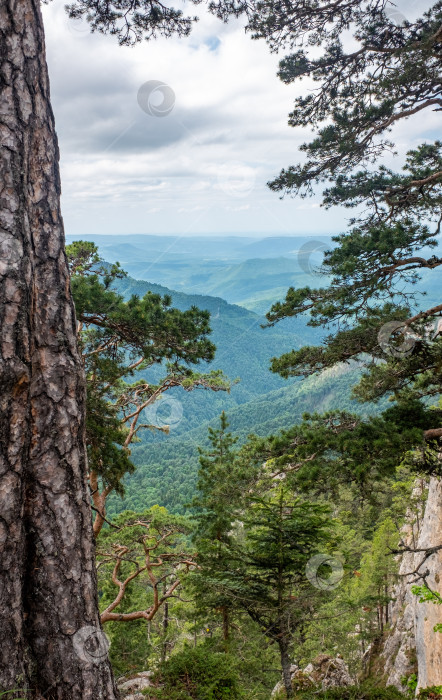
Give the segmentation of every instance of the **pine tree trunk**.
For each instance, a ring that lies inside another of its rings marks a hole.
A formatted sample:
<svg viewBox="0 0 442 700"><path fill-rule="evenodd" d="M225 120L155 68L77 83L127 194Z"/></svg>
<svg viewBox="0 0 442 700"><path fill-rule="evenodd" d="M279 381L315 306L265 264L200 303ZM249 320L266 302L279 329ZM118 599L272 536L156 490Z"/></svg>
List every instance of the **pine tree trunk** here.
<svg viewBox="0 0 442 700"><path fill-rule="evenodd" d="M2 0L0 6L0 177L2 189L0 201L0 561L0 690L19 688L28 691L27 697L63 700L112 699L118 697L103 642L98 613L91 515L87 486L84 435L85 387L76 343L75 318L64 251L64 235L59 203L60 191L57 143L50 104L40 0ZM98 636L94 640L88 627L96 628Z"/></svg>
<svg viewBox="0 0 442 700"><path fill-rule="evenodd" d="M285 639L280 639L278 643L279 645L281 662L283 681L286 692L287 698L292 698L294 694L291 679L290 667L291 667L290 659L288 651L288 644Z"/></svg>

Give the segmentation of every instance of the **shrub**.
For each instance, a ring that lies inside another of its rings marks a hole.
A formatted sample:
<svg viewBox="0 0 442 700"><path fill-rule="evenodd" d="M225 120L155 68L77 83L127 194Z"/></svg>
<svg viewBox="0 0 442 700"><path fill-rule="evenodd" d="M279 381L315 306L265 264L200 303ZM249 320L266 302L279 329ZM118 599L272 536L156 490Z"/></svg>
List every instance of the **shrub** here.
<svg viewBox="0 0 442 700"><path fill-rule="evenodd" d="M442 686L433 686L423 689L421 689L418 696L419 699L437 700L442 698Z"/></svg>
<svg viewBox="0 0 442 700"><path fill-rule="evenodd" d="M155 680L163 686L155 691L149 689L148 697L155 698L163 698L169 700L240 700L243 696L240 691L238 682L239 678L234 658L226 654L210 651L205 645L194 648L188 647L173 656L162 665Z"/></svg>
<svg viewBox="0 0 442 700"><path fill-rule="evenodd" d="M384 688L376 688L364 686L353 686L349 687L334 688L320 692L313 690L303 692L295 694L296 700L403 700L406 696L399 692L395 687L391 686Z"/></svg>

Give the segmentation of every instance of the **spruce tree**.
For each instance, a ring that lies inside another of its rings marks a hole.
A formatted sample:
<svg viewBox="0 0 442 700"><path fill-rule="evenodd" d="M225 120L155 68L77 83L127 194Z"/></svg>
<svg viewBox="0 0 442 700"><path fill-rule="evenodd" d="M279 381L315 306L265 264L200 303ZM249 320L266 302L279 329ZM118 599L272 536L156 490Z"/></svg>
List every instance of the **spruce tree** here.
<svg viewBox="0 0 442 700"><path fill-rule="evenodd" d="M224 644L227 651L230 632L231 613L236 608L233 600L220 589L216 582L217 573L228 570L231 555L229 551L234 523L239 516L250 475L239 459L235 446L237 439L228 430L229 423L226 415L223 411L220 417L220 426L216 429L209 427L209 440L212 448L207 451L200 449L200 465L197 485L198 493L192 504L195 509L196 524L194 541L198 554L198 569L191 577L192 585L199 614L207 615L208 611L221 614Z"/></svg>
<svg viewBox="0 0 442 700"><path fill-rule="evenodd" d="M332 529L327 507L303 501L295 497L282 485L277 485L263 497L249 497L248 504L230 537L225 543L222 556L211 570L207 579L212 587L227 603L248 614L266 637L278 646L285 689L288 697L293 697L290 668L290 652L293 639L311 613L309 605L315 591L307 577L307 567L313 556L328 548L332 540Z"/></svg>

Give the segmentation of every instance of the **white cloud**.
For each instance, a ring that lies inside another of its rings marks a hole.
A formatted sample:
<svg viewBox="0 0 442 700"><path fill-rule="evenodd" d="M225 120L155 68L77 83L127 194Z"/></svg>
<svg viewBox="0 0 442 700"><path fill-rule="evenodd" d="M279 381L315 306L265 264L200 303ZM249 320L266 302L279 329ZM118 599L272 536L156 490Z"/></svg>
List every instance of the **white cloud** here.
<svg viewBox="0 0 442 700"><path fill-rule="evenodd" d="M295 96L305 90L307 84L286 86L277 79L278 57L270 53L265 43L251 40L238 20L225 25L201 8L201 20L187 39L161 39L131 48L118 46L114 38L90 34L82 24L68 19L61 3L42 6L45 20L52 95L62 157L63 209L67 232L76 234L97 233L245 233L249 232L280 233L332 232L344 228L347 212L322 210L317 198L307 203L289 199L282 200L266 187L266 182L276 176L282 168L299 161L298 145L309 138L309 131L287 127L287 118ZM150 116L141 110L136 97L141 84L157 79L169 85L175 96L175 105L168 117ZM397 131L401 153L419 141L416 122L421 132L435 128L436 116L431 114L399 125Z"/></svg>

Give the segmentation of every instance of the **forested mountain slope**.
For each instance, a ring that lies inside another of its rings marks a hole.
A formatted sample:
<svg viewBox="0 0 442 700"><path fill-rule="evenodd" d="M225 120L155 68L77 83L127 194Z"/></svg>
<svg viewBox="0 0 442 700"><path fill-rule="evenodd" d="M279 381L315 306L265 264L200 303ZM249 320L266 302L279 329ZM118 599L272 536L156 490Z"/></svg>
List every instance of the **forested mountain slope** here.
<svg viewBox="0 0 442 700"><path fill-rule="evenodd" d="M124 500L112 495L109 501L109 512L114 513L129 509L137 511L159 503L176 512L185 512L184 505L190 501L194 495L198 468L198 446L206 446L208 421L203 420L193 429L183 429L184 418L182 423L171 431L170 435L158 434L154 440L132 447L132 459L137 466L136 473L125 478L126 494ZM349 396L360 369L356 366L329 370L319 377L314 377L302 382L288 382L284 387L269 392L246 403L227 409L218 395L207 397L214 403L218 403L218 412L209 422L213 427L217 424L219 411L226 409L232 430L243 442L251 432L264 436L289 427L300 421L304 412L325 411L337 408L356 410L356 403ZM359 412L373 412L373 406L357 406Z"/></svg>
<svg viewBox="0 0 442 700"><path fill-rule="evenodd" d="M307 342L317 342L320 336L318 329L308 328L304 320L288 320L273 328L262 328L265 318L239 306L230 304L218 297L184 294L159 285L133 279L129 276L113 283L115 288L128 299L133 293L141 297L149 291L163 295L171 295L173 306L181 310L189 309L193 305L211 312L210 324L212 328L211 340L217 347L215 359L208 367L210 369L221 369L233 380L241 380L232 387L230 394L205 395L196 393L184 396L186 408L184 420L186 430L199 424L201 419L206 420L219 412L248 401L257 396L263 395L270 391L286 385L285 380L269 371L270 359L274 356L289 350L293 347L300 347ZM207 366L200 366L206 372Z"/></svg>
<svg viewBox="0 0 442 700"><path fill-rule="evenodd" d="M309 341L314 342L319 336L318 331L307 327L304 320L288 320L273 328L261 328L263 319L252 312L226 302L220 298L182 294L157 285L127 277L114 283L125 298L133 294L143 295L148 291L172 295L173 305L183 310L194 304L211 312L212 338L217 347L216 358L208 367L222 370L233 380L240 379L232 387L230 393L198 391L187 393L180 389L169 391L163 408L160 401L156 409L156 419L164 424L171 423L170 433L145 431L140 434L141 443L132 447L132 458L137 467L136 473L126 479L126 496L124 500L112 495L109 504L111 514L129 508L137 510L159 503L175 511L183 512L183 506L193 497L198 466L198 446L207 442L207 424L216 422L221 411L227 412L233 430L243 441L252 431L263 436L290 426L299 421L305 411L324 411L336 408L356 408L356 403L350 399L351 388L359 371L356 365L337 368L303 382L294 380L285 381L268 370L270 357Z"/></svg>

